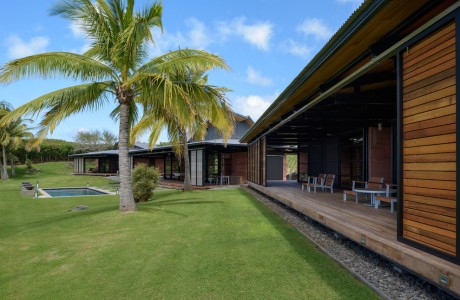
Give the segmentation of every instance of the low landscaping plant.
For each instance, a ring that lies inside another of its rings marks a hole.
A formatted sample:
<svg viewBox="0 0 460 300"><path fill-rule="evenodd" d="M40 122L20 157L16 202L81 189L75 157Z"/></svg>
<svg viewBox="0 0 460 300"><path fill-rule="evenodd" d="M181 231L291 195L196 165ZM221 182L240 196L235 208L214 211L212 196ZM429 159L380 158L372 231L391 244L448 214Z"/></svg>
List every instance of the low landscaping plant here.
<svg viewBox="0 0 460 300"><path fill-rule="evenodd" d="M154 167L150 167L142 163L135 166L132 172L133 194L135 202L144 202L148 201L153 194L153 190L157 187L160 177L160 173L159 169Z"/></svg>
<svg viewBox="0 0 460 300"><path fill-rule="evenodd" d="M32 169L33 167L32 161L29 159L27 159L25 163L27 168L28 169Z"/></svg>

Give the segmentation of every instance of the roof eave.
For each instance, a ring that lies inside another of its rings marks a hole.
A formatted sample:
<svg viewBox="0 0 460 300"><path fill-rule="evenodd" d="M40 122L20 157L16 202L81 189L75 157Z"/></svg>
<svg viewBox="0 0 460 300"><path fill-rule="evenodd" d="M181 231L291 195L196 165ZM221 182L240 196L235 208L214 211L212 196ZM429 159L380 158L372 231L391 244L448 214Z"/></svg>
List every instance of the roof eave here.
<svg viewBox="0 0 460 300"><path fill-rule="evenodd" d="M262 122L274 112L275 112L277 108L285 102L289 96L326 62L354 33L376 13L385 6L388 2L387 0L381 1L372 1L368 0L363 3L349 18L337 32L329 41L296 77L255 123L243 136L239 142L248 143L255 137L254 132Z"/></svg>

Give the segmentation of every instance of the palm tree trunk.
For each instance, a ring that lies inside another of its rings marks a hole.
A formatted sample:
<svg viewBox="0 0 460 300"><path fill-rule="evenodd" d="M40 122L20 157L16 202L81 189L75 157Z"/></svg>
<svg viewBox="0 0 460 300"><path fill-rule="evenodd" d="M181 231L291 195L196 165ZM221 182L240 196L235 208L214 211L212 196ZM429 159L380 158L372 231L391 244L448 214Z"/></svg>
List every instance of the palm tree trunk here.
<svg viewBox="0 0 460 300"><path fill-rule="evenodd" d="M120 187L120 211L136 211L136 205L133 197L132 188L131 169L130 165L129 152L129 126L128 122L129 116L129 105L126 103L120 103L120 111L119 144L118 143L119 150L119 165Z"/></svg>
<svg viewBox="0 0 460 300"><path fill-rule="evenodd" d="M6 180L9 179L8 173L7 170L7 163L6 152L6 148L4 147L2 147L3 165L1 177L2 180Z"/></svg>
<svg viewBox="0 0 460 300"><path fill-rule="evenodd" d="M12 157L10 161L11 165L11 171L12 177L15 177L16 176L15 169L14 160Z"/></svg>
<svg viewBox="0 0 460 300"><path fill-rule="evenodd" d="M187 135L185 134L184 133L183 143L183 147L184 167L184 183L183 190L186 191L191 191L192 189L190 175L190 163L187 139Z"/></svg>

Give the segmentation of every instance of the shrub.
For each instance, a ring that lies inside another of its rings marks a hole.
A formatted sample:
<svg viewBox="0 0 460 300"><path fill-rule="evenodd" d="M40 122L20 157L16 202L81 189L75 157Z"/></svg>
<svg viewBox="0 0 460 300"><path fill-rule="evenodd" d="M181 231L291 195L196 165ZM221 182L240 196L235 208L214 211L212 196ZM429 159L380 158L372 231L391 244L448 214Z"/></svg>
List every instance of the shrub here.
<svg viewBox="0 0 460 300"><path fill-rule="evenodd" d="M153 190L157 187L160 177L160 173L159 169L154 167L150 167L142 163L135 166L132 172L133 194L135 202L143 202L148 201L153 194Z"/></svg>
<svg viewBox="0 0 460 300"><path fill-rule="evenodd" d="M27 167L27 169L32 169L33 168L32 161L29 159L27 159L25 163Z"/></svg>

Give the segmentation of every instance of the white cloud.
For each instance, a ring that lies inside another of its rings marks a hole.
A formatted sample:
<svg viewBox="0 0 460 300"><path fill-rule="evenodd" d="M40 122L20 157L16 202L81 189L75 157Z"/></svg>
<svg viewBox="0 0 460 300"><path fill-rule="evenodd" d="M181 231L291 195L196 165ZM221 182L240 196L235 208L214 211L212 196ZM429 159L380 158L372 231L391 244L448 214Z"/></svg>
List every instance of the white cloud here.
<svg viewBox="0 0 460 300"><path fill-rule="evenodd" d="M85 34L82 28L81 27L81 22L76 21L72 21L69 26L69 27L71 31L73 36L77 38L85 38Z"/></svg>
<svg viewBox="0 0 460 300"><path fill-rule="evenodd" d="M244 18L236 18L229 22L220 22L213 28L207 27L205 23L195 18L190 18L185 21L188 30L181 32L179 31L174 33L166 31L162 32L155 27L152 31L154 37L155 45L149 51L153 57L164 53L168 51L175 50L179 48L207 49L212 44L226 41L229 37L233 36L241 38L250 44L255 46L260 49L265 50L269 50L270 41L272 34L272 25L267 22L248 25Z"/></svg>
<svg viewBox="0 0 460 300"><path fill-rule="evenodd" d="M244 40L260 49L265 51L269 50L270 40L273 34L273 25L268 22L261 22L251 25L246 24L246 18L237 18L229 22L220 22L218 29L223 38L227 38L229 36L237 36L243 38Z"/></svg>
<svg viewBox="0 0 460 300"><path fill-rule="evenodd" d="M280 44L280 47L283 52L287 53L304 58L308 58L311 54L313 50L306 45L295 41L291 39L287 39Z"/></svg>
<svg viewBox="0 0 460 300"><path fill-rule="evenodd" d="M317 39L321 40L325 40L331 37L333 33L333 31L326 25L321 20L314 18L310 19L307 19L302 23L298 25L296 29L297 31L302 33L307 36L310 35L314 36Z"/></svg>
<svg viewBox="0 0 460 300"><path fill-rule="evenodd" d="M264 86L268 86L272 83L272 79L262 75L259 71L255 70L253 67L249 66L248 65L247 72L247 81L252 84Z"/></svg>
<svg viewBox="0 0 460 300"><path fill-rule="evenodd" d="M265 96L256 95L242 96L237 97L231 102L235 103L234 107L235 111L241 114L245 115L249 115L253 120L257 120L266 110L276 98L279 95L275 94L277 95Z"/></svg>
<svg viewBox="0 0 460 300"><path fill-rule="evenodd" d="M195 18L191 18L186 21L186 23L190 28L190 30L187 35L190 46L189 47L193 48L204 49L209 46L212 42L212 40L205 25L202 22Z"/></svg>
<svg viewBox="0 0 460 300"><path fill-rule="evenodd" d="M185 22L189 29L184 35L182 32L171 33L165 30L162 34L158 28L154 28L152 32L154 39L156 45L148 51L154 56L161 55L168 51L175 50L182 48L205 49L214 42L214 41L205 24L196 18L190 18Z"/></svg>
<svg viewBox="0 0 460 300"><path fill-rule="evenodd" d="M49 42L49 38L40 36L31 38L29 41L23 41L18 35L12 35L7 38L6 43L8 51L8 56L13 59L19 58L36 54L44 52Z"/></svg>
<svg viewBox="0 0 460 300"><path fill-rule="evenodd" d="M84 44L79 48L74 48L67 50L66 51L74 53L82 54L89 50L91 46L92 45L88 42Z"/></svg>

